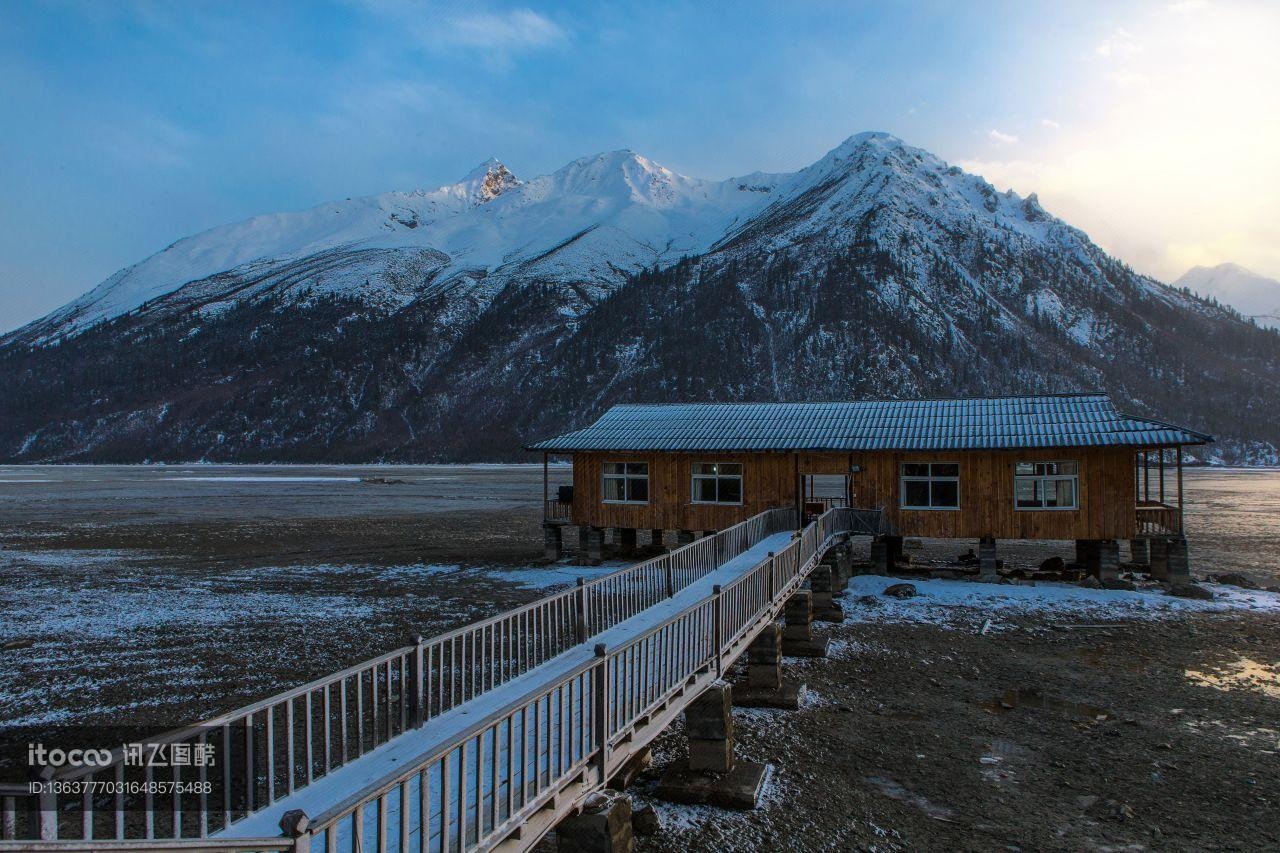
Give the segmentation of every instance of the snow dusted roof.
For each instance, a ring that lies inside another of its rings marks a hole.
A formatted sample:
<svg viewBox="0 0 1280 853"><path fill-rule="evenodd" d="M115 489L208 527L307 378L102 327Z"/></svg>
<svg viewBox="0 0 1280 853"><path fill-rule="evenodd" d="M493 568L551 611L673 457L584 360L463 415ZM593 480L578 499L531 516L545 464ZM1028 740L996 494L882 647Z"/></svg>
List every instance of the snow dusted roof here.
<svg viewBox="0 0 1280 853"><path fill-rule="evenodd" d="M530 450L559 451L824 451L1005 449L1104 446L1147 447L1212 443L1213 436L1159 422L1118 413L1105 393L986 398L914 400L876 400L821 403L659 404L613 406L591 426L531 445Z"/></svg>

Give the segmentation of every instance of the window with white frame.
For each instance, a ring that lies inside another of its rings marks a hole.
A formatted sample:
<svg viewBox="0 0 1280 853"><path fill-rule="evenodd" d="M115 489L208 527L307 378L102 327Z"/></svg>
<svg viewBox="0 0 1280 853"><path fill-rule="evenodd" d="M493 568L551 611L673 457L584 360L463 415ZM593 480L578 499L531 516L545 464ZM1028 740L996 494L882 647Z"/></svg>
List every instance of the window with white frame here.
<svg viewBox="0 0 1280 853"><path fill-rule="evenodd" d="M1023 510L1047 509L1051 510L1078 509L1078 463L1073 461L1052 462L1016 462L1015 467L1014 489L1016 509Z"/></svg>
<svg viewBox="0 0 1280 853"><path fill-rule="evenodd" d="M741 463L694 463L692 467L692 503L743 504L742 467Z"/></svg>
<svg viewBox="0 0 1280 853"><path fill-rule="evenodd" d="M903 463L900 467L900 505L902 509L953 510L959 509L959 463L922 463Z"/></svg>
<svg viewBox="0 0 1280 853"><path fill-rule="evenodd" d="M649 498L648 463L642 462L605 462L602 468L602 487L603 503L633 503L640 504L647 503Z"/></svg>

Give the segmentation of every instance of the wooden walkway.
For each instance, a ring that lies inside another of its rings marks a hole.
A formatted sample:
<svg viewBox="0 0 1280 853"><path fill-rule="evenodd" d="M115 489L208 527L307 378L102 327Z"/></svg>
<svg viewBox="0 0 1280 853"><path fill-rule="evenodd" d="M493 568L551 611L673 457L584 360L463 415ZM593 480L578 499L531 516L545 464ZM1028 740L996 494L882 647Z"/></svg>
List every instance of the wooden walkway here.
<svg viewBox="0 0 1280 853"><path fill-rule="evenodd" d="M590 581L499 616L396 651L167 737L170 743L218 744L227 758L219 768L186 769L186 781L201 780L208 794L148 797L142 810L120 798L46 796L18 810L15 797L5 797L6 838L43 838L43 842L0 841L0 850L72 850L413 851L526 850L653 739L736 659L763 627L779 618L783 606L840 534L879 531L879 513L838 507L797 533L794 509L776 509L659 557ZM65 774L62 778L124 779L123 761L105 769ZM29 834L17 834L17 811L30 815ZM291 814L295 831L281 836L281 818Z"/></svg>

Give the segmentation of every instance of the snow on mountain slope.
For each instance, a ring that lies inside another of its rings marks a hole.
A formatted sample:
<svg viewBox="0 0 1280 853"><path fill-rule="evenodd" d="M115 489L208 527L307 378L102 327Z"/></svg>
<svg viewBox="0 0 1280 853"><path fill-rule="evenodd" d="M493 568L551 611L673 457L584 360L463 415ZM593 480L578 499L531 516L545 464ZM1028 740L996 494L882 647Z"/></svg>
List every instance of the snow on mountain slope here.
<svg viewBox="0 0 1280 853"><path fill-rule="evenodd" d="M386 258L431 258L431 279L442 280L510 275L529 278L568 278L582 284L617 285L627 272L704 249L731 224L759 206L778 176L754 175L749 188L732 181L704 181L679 175L629 151L616 151L576 160L554 173L523 184L498 160L486 161L459 182L426 192L398 192L325 204L303 211L264 215L180 240L148 259L120 271L83 296L19 333L28 339L48 340L134 310L194 282L201 283L176 301L188 307L197 297L217 303L217 282L266 281L272 270L292 268L307 257L356 252L362 262L351 270L345 288L376 303L402 303L411 296L400 281L394 289L381 286L388 277L367 250L388 250ZM326 292L345 289L338 271L331 263L327 280L313 283Z"/></svg>
<svg viewBox="0 0 1280 853"><path fill-rule="evenodd" d="M1280 281L1260 275L1233 263L1224 263L1213 267L1197 266L1190 269L1173 284L1179 287L1185 287L1203 296L1213 298L1256 320L1259 325L1280 329Z"/></svg>

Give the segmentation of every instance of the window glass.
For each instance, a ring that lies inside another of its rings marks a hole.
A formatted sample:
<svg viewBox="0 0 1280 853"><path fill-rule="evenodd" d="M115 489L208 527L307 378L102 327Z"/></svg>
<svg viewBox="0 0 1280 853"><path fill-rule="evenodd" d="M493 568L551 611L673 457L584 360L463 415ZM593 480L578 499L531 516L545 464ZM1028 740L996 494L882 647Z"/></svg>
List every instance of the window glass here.
<svg viewBox="0 0 1280 853"><path fill-rule="evenodd" d="M626 482L627 484L627 500L631 501L646 502L648 499L648 482L647 477L641 478L629 477Z"/></svg>
<svg viewBox="0 0 1280 853"><path fill-rule="evenodd" d="M604 499L614 501L622 501L626 499L625 494L625 480L621 478L616 479L612 478L606 478L604 482Z"/></svg>
<svg viewBox="0 0 1280 853"><path fill-rule="evenodd" d="M958 482L953 480L932 480L931 485L931 507L959 507L959 495Z"/></svg>
<svg viewBox="0 0 1280 853"><path fill-rule="evenodd" d="M1078 509L1078 463L1074 461L1049 461L1045 462L1017 462L1014 466L1014 493L1015 507L1019 509Z"/></svg>
<svg viewBox="0 0 1280 853"><path fill-rule="evenodd" d="M959 477L959 465L954 463L936 463L931 465L931 476L938 477Z"/></svg>
<svg viewBox="0 0 1280 853"><path fill-rule="evenodd" d="M925 480L904 480L903 489L904 498L903 502L904 506L919 507L929 507L929 482Z"/></svg>
<svg viewBox="0 0 1280 853"><path fill-rule="evenodd" d="M728 503L742 503L742 485L740 477L733 478L724 478L719 481L719 486L718 501Z"/></svg>
<svg viewBox="0 0 1280 853"><path fill-rule="evenodd" d="M902 466L902 476L918 476L927 477L929 474L929 463L904 463Z"/></svg>
<svg viewBox="0 0 1280 853"><path fill-rule="evenodd" d="M648 501L648 464L641 462L602 462L602 499L607 502L627 502L644 503Z"/></svg>
<svg viewBox="0 0 1280 853"><path fill-rule="evenodd" d="M739 504L743 502L742 476L742 463L692 463L691 468L692 475L691 492L691 501L698 503L718 503Z"/></svg>

